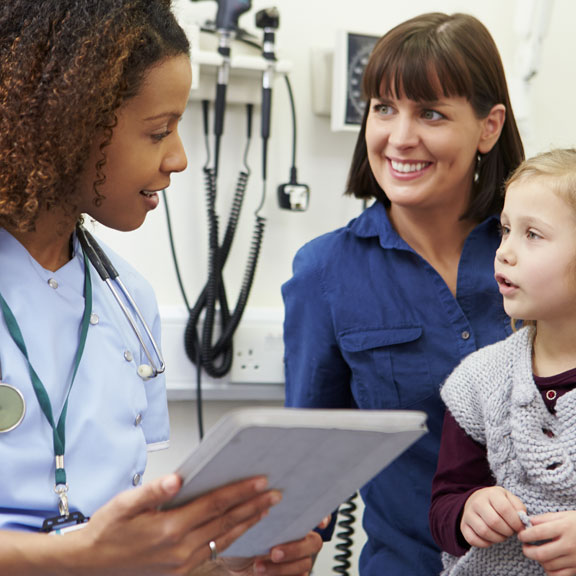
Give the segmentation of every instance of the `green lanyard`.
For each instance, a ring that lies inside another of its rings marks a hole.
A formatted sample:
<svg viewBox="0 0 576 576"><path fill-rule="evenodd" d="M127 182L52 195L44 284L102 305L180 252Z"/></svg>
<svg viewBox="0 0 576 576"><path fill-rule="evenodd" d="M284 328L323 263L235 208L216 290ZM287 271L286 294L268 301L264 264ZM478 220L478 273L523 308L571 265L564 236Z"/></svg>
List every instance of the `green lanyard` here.
<svg viewBox="0 0 576 576"><path fill-rule="evenodd" d="M10 336L24 356L28 364L29 371L35 393L41 408L53 431L53 442L56 466L55 473L55 491L59 497L59 511L62 516L69 516L67 493L68 489L64 464L65 442L65 423L69 397L85 347L92 308L92 286L88 260L84 253L84 266L85 270L84 289L85 306L81 326L79 342L76 354L73 373L61 414L56 425L53 415L52 406L47 392L42 382L31 364L21 330L11 310L2 295L0 293L0 305Z"/></svg>

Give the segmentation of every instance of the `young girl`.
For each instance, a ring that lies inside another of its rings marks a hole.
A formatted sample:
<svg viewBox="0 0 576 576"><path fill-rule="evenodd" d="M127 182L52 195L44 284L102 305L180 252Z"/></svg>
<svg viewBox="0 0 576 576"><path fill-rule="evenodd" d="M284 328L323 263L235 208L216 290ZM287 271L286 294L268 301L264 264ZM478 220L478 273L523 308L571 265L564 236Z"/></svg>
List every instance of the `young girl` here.
<svg viewBox="0 0 576 576"><path fill-rule="evenodd" d="M322 543L313 532L303 540L276 547L269 556L236 563L208 562L262 517L281 495L267 490L265 478L254 478L217 490L181 508L162 512L158 508L177 493L182 481L175 474L141 486L148 450L166 447L169 433L165 385L161 370L154 371L109 291L87 259L78 225L83 214L109 227L127 231L139 227L159 202L158 192L169 185L171 174L185 169L186 157L176 128L188 101L191 79L188 40L171 13L169 0L9 0L0 11L0 575L149 575L227 573L229 568L283 575L307 573ZM150 285L116 254L108 254L158 340L160 321ZM59 537L38 532L58 528L60 520L83 528ZM80 525L81 514L91 520Z"/></svg>
<svg viewBox="0 0 576 576"><path fill-rule="evenodd" d="M415 409L427 412L429 433L397 459L362 490L367 541L360 558L360 576L403 575L437 576L441 569L440 552L430 533L428 518L431 482L436 467L444 410L438 389L456 365L472 351L505 338L511 330L493 276L494 255L499 242L498 215L502 207L501 189L507 176L523 160L523 150L511 107L503 66L496 46L488 30L473 15L432 13L416 16L387 32L374 48L362 79L367 107L352 160L347 190L360 199L376 199L370 207L345 227L314 239L299 251L294 261L292 278L282 287L286 310L284 331L287 403L291 406L374 409Z"/></svg>
<svg viewBox="0 0 576 576"><path fill-rule="evenodd" d="M576 385L576 150L555 150L532 158L520 166L508 182L501 220L502 240L495 259L495 278L503 297L505 310L515 320L522 320L524 326L507 339L470 355L452 374L441 390L448 410L442 440L438 470L434 481L431 521L433 535L444 551L445 574L471 576L488 574L570 576L576 573L576 399L574 389Z"/></svg>

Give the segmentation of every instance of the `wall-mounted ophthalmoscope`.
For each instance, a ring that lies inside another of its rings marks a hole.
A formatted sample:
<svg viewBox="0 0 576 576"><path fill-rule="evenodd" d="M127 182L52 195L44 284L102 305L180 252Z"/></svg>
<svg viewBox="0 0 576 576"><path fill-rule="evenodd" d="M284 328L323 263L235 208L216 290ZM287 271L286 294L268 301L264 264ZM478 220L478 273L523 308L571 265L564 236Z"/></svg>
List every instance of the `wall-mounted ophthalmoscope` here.
<svg viewBox="0 0 576 576"><path fill-rule="evenodd" d="M231 44L237 30L239 17L251 8L251 0L218 0L218 8L216 16L216 29L218 36L218 52L222 57L222 63L219 67L218 72L214 113L214 173L216 177L218 173L220 142L224 128L224 120L226 105L226 94L230 73L230 58Z"/></svg>

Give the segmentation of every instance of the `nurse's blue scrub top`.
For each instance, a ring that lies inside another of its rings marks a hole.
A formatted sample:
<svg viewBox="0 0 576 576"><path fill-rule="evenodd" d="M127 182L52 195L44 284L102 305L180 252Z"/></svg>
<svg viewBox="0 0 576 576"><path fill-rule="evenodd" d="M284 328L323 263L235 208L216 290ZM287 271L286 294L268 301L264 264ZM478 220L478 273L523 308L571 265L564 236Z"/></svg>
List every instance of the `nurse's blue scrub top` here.
<svg viewBox="0 0 576 576"><path fill-rule="evenodd" d="M144 382L137 374L138 364L148 363L136 337L108 288L91 265L93 292L92 316L84 352L69 399L66 423L66 443L65 466L69 488L70 509L89 516L119 492L140 484L146 466L147 451L167 447L169 428L165 383L163 374ZM74 243L74 258L59 270L52 272L41 267L18 241L4 230L0 228L0 291L13 312L22 331L30 360L48 392L56 421L59 417L70 381L79 338L79 329L84 308L84 259L77 238ZM54 491L54 456L51 427L42 412L33 390L26 361L8 333L4 319L0 313L0 360L4 382L17 388L25 396L26 412L22 423L14 430L0 435L0 529L33 530L39 528L45 518L58 515L58 499ZM160 320L152 288L134 269L116 255L106 250L124 283L138 304L156 339L160 343Z"/></svg>
<svg viewBox="0 0 576 576"><path fill-rule="evenodd" d="M436 467L444 410L438 388L457 364L468 354L509 334L510 327L493 274L493 262L499 242L498 219L492 216L473 230L466 241L460 260L456 299L438 273L394 231L383 204L376 203L345 227L317 238L302 248L294 259L293 276L283 287L285 307L285 356L287 405L305 407L424 410L428 415L428 433L361 491L366 505L363 522L368 539L360 558L361 576L438 575L441 570L439 551L431 536L428 521L432 478Z"/></svg>

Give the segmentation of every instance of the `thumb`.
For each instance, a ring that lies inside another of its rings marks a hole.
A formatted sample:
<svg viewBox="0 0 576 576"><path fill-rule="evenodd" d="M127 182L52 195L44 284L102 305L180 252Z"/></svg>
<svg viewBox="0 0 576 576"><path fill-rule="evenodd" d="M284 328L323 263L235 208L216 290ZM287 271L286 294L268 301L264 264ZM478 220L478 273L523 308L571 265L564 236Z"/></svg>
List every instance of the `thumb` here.
<svg viewBox="0 0 576 576"><path fill-rule="evenodd" d="M548 512L550 513L546 513L530 517L531 521L534 526L548 522L556 518L557 517L557 513L553 512Z"/></svg>
<svg viewBox="0 0 576 576"><path fill-rule="evenodd" d="M512 493L508 492L507 495L508 500L509 500L516 511L526 512L526 507L522 500L518 497Z"/></svg>
<svg viewBox="0 0 576 576"><path fill-rule="evenodd" d="M183 480L176 474L171 474L145 484L136 489L123 492L113 499L116 509L127 516L135 516L148 510L155 509L171 500L179 491Z"/></svg>

